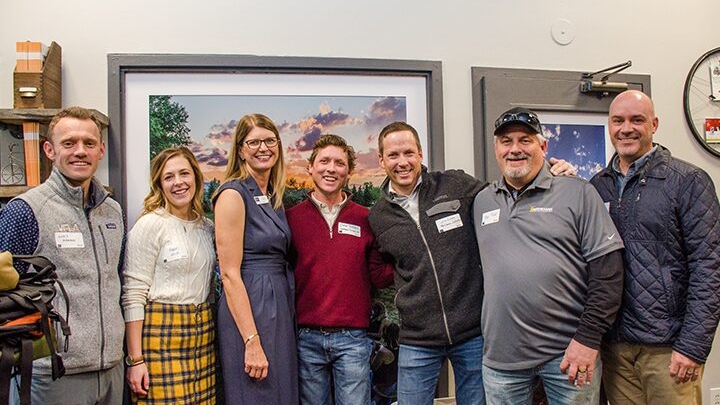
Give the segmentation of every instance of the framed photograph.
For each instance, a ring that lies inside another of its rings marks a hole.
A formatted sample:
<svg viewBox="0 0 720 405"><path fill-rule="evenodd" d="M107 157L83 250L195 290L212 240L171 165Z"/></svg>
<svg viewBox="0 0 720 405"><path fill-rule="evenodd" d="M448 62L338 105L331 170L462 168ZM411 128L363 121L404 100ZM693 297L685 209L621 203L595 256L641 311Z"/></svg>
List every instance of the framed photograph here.
<svg viewBox="0 0 720 405"><path fill-rule="evenodd" d="M548 141L547 156L564 159L571 163L577 168L578 176L588 181L597 173L607 166L614 152L613 147L608 138L607 123L607 116L602 114L560 113L542 112L538 114L543 130L543 134Z"/></svg>
<svg viewBox="0 0 720 405"><path fill-rule="evenodd" d="M345 137L358 154L357 166L350 180L350 187L377 187L385 176L378 165L377 136L382 127L394 121L406 121L418 129L427 165L434 170L444 169L441 62L430 61L241 56L233 55L158 55L110 54L108 58L109 74L109 108L110 124L108 138L110 184L125 210L130 226L140 212L142 201L148 190L150 157L160 149L171 145L187 145L196 154L205 174L205 193L210 194L223 180L235 124L240 117L249 113L262 113L273 119L280 131L290 189L307 187L309 180L304 169L314 142L321 134L332 133ZM175 139L170 145L160 140Z"/></svg>
<svg viewBox="0 0 720 405"><path fill-rule="evenodd" d="M487 67L472 67L475 162L476 177L492 182L501 178L494 152L494 122L499 115L512 107L526 107L537 113L543 126L544 135L549 139L548 157L562 158L576 165L580 176L589 179L607 164L613 152L607 133L607 116L610 104L617 93L581 93L580 88L584 72L540 70ZM650 96L650 75L618 74L611 77L613 81L626 83L628 88L643 91Z"/></svg>
<svg viewBox="0 0 720 405"><path fill-rule="evenodd" d="M22 186L26 185L25 155L24 150L24 140L22 126L4 123L0 123L0 187L15 186Z"/></svg>

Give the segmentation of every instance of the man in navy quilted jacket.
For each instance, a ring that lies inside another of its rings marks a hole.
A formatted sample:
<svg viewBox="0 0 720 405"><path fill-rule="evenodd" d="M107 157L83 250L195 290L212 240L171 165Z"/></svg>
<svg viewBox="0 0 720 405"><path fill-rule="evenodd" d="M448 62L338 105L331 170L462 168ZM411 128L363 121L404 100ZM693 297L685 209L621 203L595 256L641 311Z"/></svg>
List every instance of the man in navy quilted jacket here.
<svg viewBox="0 0 720 405"><path fill-rule="evenodd" d="M636 404L699 404L701 400L701 380L704 364L711 349L720 314L720 211L714 185L706 172L684 161L674 158L665 147L652 143L658 124L652 100L642 92L631 90L619 94L611 104L608 119L610 139L616 151L609 165L591 180L605 202L625 244L624 263L626 272L623 301L616 323L607 338L601 354L604 367L603 379L608 398L613 405Z"/></svg>

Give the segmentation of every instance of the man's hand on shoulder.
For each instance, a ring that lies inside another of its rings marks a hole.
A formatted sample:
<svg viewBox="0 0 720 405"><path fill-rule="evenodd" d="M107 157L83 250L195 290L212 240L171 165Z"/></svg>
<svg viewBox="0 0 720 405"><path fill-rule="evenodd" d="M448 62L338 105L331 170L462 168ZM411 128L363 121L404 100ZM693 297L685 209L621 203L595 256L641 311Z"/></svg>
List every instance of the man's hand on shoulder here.
<svg viewBox="0 0 720 405"><path fill-rule="evenodd" d="M556 176L560 175L567 176L577 176L577 171L575 166L563 159L558 159L552 157L548 159L548 162L551 166L550 170L552 174Z"/></svg>

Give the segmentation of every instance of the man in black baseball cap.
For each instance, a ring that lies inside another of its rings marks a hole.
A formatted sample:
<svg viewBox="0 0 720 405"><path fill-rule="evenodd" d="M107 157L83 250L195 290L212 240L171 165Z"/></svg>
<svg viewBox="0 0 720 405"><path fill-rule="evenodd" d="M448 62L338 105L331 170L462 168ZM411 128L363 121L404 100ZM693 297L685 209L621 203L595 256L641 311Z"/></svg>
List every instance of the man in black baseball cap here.
<svg viewBox="0 0 720 405"><path fill-rule="evenodd" d="M505 182L515 190L521 190L533 180L544 166L547 149L547 141L542 134L541 124L536 114L530 110L520 107L515 107L500 115L495 122L495 152L499 167L504 177Z"/></svg>
<svg viewBox="0 0 720 405"><path fill-rule="evenodd" d="M521 107L515 107L501 114L495 122L495 130L494 135L497 135L503 132L509 125L516 124L524 125L533 131L537 134L542 134L541 124L537 115L531 110Z"/></svg>
<svg viewBox="0 0 720 405"><path fill-rule="evenodd" d="M601 362L598 355L602 338L614 320L622 297L622 244L611 218L597 192L585 180L564 176L553 176L546 161L547 145L537 115L528 109L517 107L504 112L495 122L494 151L502 177L477 194L472 209L477 244L482 261L484 288L481 321L484 343L482 375L488 404L526 404L539 379L545 388L549 403L559 405L597 405L599 401Z"/></svg>

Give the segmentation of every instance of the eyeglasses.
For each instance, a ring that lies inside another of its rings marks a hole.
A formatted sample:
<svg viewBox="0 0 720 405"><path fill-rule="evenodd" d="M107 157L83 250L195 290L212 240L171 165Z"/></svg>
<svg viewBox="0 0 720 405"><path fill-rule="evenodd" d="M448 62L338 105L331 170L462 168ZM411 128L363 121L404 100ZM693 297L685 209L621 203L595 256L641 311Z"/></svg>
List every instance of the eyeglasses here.
<svg viewBox="0 0 720 405"><path fill-rule="evenodd" d="M496 129L506 122L515 121L520 121L528 124L535 127L539 122L539 118L533 113L520 112L522 113L509 113L502 116L498 118L495 122L495 127Z"/></svg>
<svg viewBox="0 0 720 405"><path fill-rule="evenodd" d="M265 144L267 148L272 148L278 145L279 141L277 137L271 137L264 139L257 139L249 140L244 142L247 147L251 149L257 149L260 147L261 143Z"/></svg>

